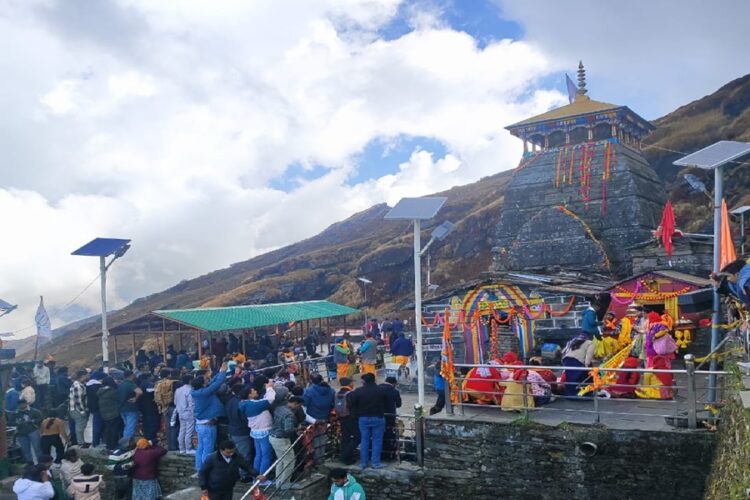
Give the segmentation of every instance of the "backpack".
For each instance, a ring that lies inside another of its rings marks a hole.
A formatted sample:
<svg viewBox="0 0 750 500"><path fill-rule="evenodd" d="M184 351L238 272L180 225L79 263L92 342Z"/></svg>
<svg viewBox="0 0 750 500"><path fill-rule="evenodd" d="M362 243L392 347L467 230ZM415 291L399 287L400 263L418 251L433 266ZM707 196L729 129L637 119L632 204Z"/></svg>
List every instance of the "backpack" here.
<svg viewBox="0 0 750 500"><path fill-rule="evenodd" d="M335 398L335 407L334 405L335 412L338 418L348 417L350 413L347 403L347 396L350 391L345 393L336 393Z"/></svg>
<svg viewBox="0 0 750 500"><path fill-rule="evenodd" d="M160 413L164 413L169 406L173 404L174 394L172 390L173 382L171 379L161 379L156 385L154 395L154 400L158 408Z"/></svg>

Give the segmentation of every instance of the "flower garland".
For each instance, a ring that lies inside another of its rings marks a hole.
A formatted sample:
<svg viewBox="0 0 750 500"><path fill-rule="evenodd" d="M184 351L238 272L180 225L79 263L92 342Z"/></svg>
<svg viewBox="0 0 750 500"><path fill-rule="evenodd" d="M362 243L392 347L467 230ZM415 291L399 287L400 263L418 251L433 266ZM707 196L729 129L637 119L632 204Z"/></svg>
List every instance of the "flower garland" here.
<svg viewBox="0 0 750 500"><path fill-rule="evenodd" d="M560 149L556 158L556 164L555 187L559 188L561 184L561 175L562 177L562 183L565 183L565 176L564 172L561 172L563 159L566 151L564 148L560 148Z"/></svg>
<svg viewBox="0 0 750 500"><path fill-rule="evenodd" d="M611 177L612 169L615 159L615 148L612 141L608 141L605 145L602 178L602 199L600 211L602 216L606 214L607 207L606 203L607 197L607 183Z"/></svg>
<svg viewBox="0 0 750 500"><path fill-rule="evenodd" d="M490 321L489 329L490 331L490 344L491 349L492 359L499 359L500 357L499 349L498 328L498 323L495 321Z"/></svg>
<svg viewBox="0 0 750 500"><path fill-rule="evenodd" d="M680 296L690 291L692 287L687 286L679 290L671 292L647 292L634 294L636 300L643 300L654 301L670 299ZM633 293L620 286L615 287L619 290L616 294L619 297L631 295ZM615 294L611 294L612 297L615 298Z"/></svg>
<svg viewBox="0 0 750 500"><path fill-rule="evenodd" d="M588 225L579 217L574 213L562 205L559 205L555 207L565 214L571 217L580 222L590 239L596 243L601 248L604 255L603 263L607 269L611 269L611 264L606 253L603 249L601 242L595 237L592 231Z"/></svg>
<svg viewBox="0 0 750 500"><path fill-rule="evenodd" d="M574 167L576 159L576 149L574 146L571 150L570 158L569 163L569 167L568 184L572 186L574 174Z"/></svg>
<svg viewBox="0 0 750 500"><path fill-rule="evenodd" d="M635 300L639 293L641 289L641 283L639 280L636 284L635 290L633 291L632 296L628 299L622 299L618 298L616 293L610 291L610 294L612 301L620 305L629 305ZM618 286L619 290L623 288Z"/></svg>

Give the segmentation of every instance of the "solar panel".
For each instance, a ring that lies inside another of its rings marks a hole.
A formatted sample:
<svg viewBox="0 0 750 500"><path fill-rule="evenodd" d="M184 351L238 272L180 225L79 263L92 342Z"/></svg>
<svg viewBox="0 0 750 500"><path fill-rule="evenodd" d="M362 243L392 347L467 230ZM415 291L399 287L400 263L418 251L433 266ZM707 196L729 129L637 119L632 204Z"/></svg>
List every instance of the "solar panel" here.
<svg viewBox="0 0 750 500"><path fill-rule="evenodd" d="M385 215L384 219L395 220L425 220L432 219L446 202L447 197L423 197L421 198L403 198Z"/></svg>
<svg viewBox="0 0 750 500"><path fill-rule="evenodd" d="M95 238L95 239L86 244L73 252L72 255L85 256L109 256L119 251L128 245L131 240L127 239L101 238Z"/></svg>
<svg viewBox="0 0 750 500"><path fill-rule="evenodd" d="M750 143L733 141L720 141L718 142L673 162L674 165L696 167L704 169L713 169L723 165L731 161L750 153Z"/></svg>
<svg viewBox="0 0 750 500"><path fill-rule="evenodd" d="M731 214L736 215L740 215L750 210L750 206L741 206L730 211Z"/></svg>

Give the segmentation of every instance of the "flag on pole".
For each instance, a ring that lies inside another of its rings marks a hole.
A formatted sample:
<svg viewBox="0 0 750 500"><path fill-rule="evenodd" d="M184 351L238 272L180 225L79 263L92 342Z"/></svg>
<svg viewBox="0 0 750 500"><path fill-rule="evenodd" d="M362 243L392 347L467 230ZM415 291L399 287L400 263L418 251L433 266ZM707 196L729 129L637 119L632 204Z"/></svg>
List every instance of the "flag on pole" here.
<svg viewBox="0 0 750 500"><path fill-rule="evenodd" d="M669 257L671 266L671 258L673 254L673 246L672 237L675 232L675 218L673 209L670 201L668 200L665 206L660 224L661 232L661 240L666 252Z"/></svg>
<svg viewBox="0 0 750 500"><path fill-rule="evenodd" d="M569 103L573 102L578 92L578 88L571 78L566 74L566 83L568 94L569 99Z"/></svg>
<svg viewBox="0 0 750 500"><path fill-rule="evenodd" d="M721 214L720 237L720 264L719 269L722 269L726 265L736 260L736 254L729 224L729 217L727 205L725 199L722 199Z"/></svg>
<svg viewBox="0 0 750 500"><path fill-rule="evenodd" d="M39 338L51 339L52 335L50 318L49 317L44 306L43 297L40 296L40 303L37 310L35 317L36 326L37 330L37 334Z"/></svg>

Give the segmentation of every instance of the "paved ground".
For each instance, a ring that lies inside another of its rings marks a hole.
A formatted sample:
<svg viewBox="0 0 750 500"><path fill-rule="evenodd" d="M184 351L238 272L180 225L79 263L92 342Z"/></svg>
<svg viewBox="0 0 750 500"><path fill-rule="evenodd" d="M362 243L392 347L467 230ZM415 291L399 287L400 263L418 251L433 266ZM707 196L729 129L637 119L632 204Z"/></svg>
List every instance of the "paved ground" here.
<svg viewBox="0 0 750 500"><path fill-rule="evenodd" d="M562 423L595 424L598 412L599 423L613 429L633 429L663 431L680 431L667 423L664 417L672 417L687 410L688 406L685 374L675 374L676 397L672 400L616 399L600 399L595 403L593 399L569 400L559 398L546 405L528 412L531 420L547 425L556 426ZM506 412L495 406L471 406L465 405L463 409L456 407L452 416L445 410L436 416L458 420L473 420L507 422L514 421L522 416L520 412ZM697 375L696 380L698 423L709 415L702 411L707 401L707 375ZM414 416L414 405L419 401L414 387L401 387L402 405L398 413L405 416ZM436 402L437 394L428 388L425 397L425 412ZM683 369L682 363L675 362L672 369ZM378 381L381 382L385 376L383 371L378 371ZM721 376L718 384L721 388Z"/></svg>

